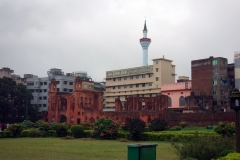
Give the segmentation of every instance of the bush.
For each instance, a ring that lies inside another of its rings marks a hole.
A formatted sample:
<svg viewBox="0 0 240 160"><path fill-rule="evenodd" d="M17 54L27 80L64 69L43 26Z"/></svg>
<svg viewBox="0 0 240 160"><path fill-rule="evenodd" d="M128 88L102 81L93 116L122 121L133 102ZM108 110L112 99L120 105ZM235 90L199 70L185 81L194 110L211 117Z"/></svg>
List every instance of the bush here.
<svg viewBox="0 0 240 160"><path fill-rule="evenodd" d="M53 127L52 127L56 132L56 136L60 137L64 137L68 135L68 127L65 123L59 124L55 123Z"/></svg>
<svg viewBox="0 0 240 160"><path fill-rule="evenodd" d="M35 128L39 128L41 122L45 122L43 120L39 120L35 122L34 127Z"/></svg>
<svg viewBox="0 0 240 160"><path fill-rule="evenodd" d="M150 123L149 127L149 131L162 131L166 129L167 127L167 121L166 123L165 119L158 118L154 118Z"/></svg>
<svg viewBox="0 0 240 160"><path fill-rule="evenodd" d="M110 119L107 119L101 118L97 120L94 124L94 129L93 136L97 138L108 139L116 139L117 137L118 130L119 126Z"/></svg>
<svg viewBox="0 0 240 160"><path fill-rule="evenodd" d="M170 128L170 131L178 131L182 129L182 127L178 126L174 126Z"/></svg>
<svg viewBox="0 0 240 160"><path fill-rule="evenodd" d="M17 123L9 125L8 131L10 131L13 138L14 137L20 137L21 135L21 133L23 129L22 124L15 124Z"/></svg>
<svg viewBox="0 0 240 160"><path fill-rule="evenodd" d="M41 121L39 124L39 130L47 131L52 129L52 126L47 122Z"/></svg>
<svg viewBox="0 0 240 160"><path fill-rule="evenodd" d="M195 158L184 158L186 159L182 159L185 160L198 160Z"/></svg>
<svg viewBox="0 0 240 160"><path fill-rule="evenodd" d="M180 126L183 128L185 128L187 125L187 123L185 122L180 122Z"/></svg>
<svg viewBox="0 0 240 160"><path fill-rule="evenodd" d="M137 141L141 139L141 135L144 131L146 125L145 122L138 118L127 118L126 121L126 126L130 134L130 139L135 140L133 141Z"/></svg>
<svg viewBox="0 0 240 160"><path fill-rule="evenodd" d="M177 154L179 157L179 159L182 159L190 157L195 158L199 160L207 160L216 159L218 158L220 153L225 150L230 150L234 149L235 143L235 139L231 138L223 137L214 137L214 138L210 136L200 136L197 134L195 134L194 137L188 140L184 141L181 142L183 143L172 143L172 145L175 149Z"/></svg>
<svg viewBox="0 0 240 160"><path fill-rule="evenodd" d="M71 132L74 138L81 138L83 135L84 130L82 126L83 125L74 125L72 126L71 127Z"/></svg>
<svg viewBox="0 0 240 160"><path fill-rule="evenodd" d="M227 156L219 158L219 160L240 160L240 153L229 153Z"/></svg>
<svg viewBox="0 0 240 160"><path fill-rule="evenodd" d="M34 123L29 120L24 120L22 123L23 128L25 129L34 127Z"/></svg>
<svg viewBox="0 0 240 160"><path fill-rule="evenodd" d="M222 135L223 136L229 136L229 137L233 135L234 132L235 134L235 123L226 121L222 121L224 122L219 122L214 131L217 133Z"/></svg>
<svg viewBox="0 0 240 160"><path fill-rule="evenodd" d="M7 138L11 137L11 132L9 131L3 131L1 132L0 133L0 138Z"/></svg>
<svg viewBox="0 0 240 160"><path fill-rule="evenodd" d="M93 124L89 122L85 122L81 124L83 126L84 130L89 130L93 129Z"/></svg>
<svg viewBox="0 0 240 160"><path fill-rule="evenodd" d="M225 150L227 149L223 150L224 151L220 152L219 157L224 157L228 155L230 153L234 153L236 151L234 150Z"/></svg>

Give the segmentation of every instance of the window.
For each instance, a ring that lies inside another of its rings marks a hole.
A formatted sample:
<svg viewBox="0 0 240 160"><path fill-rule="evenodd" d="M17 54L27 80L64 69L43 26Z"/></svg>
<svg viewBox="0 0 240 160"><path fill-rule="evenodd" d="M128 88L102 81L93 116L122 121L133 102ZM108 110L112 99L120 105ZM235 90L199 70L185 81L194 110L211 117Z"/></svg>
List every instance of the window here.
<svg viewBox="0 0 240 160"><path fill-rule="evenodd" d="M156 77L156 81L159 81L159 77Z"/></svg>
<svg viewBox="0 0 240 160"><path fill-rule="evenodd" d="M114 78L111 80L116 81L116 79Z"/></svg>
<svg viewBox="0 0 240 160"><path fill-rule="evenodd" d="M58 84L61 82L57 81L55 82Z"/></svg>
<svg viewBox="0 0 240 160"><path fill-rule="evenodd" d="M73 82L69 82L69 85L73 85Z"/></svg>
<svg viewBox="0 0 240 160"><path fill-rule="evenodd" d="M212 65L217 65L217 60L213 60L212 63Z"/></svg>
<svg viewBox="0 0 240 160"><path fill-rule="evenodd" d="M130 85L130 88L133 88L133 85Z"/></svg>
<svg viewBox="0 0 240 160"><path fill-rule="evenodd" d="M139 75L138 76L137 74L136 79L139 79Z"/></svg>
<svg viewBox="0 0 240 160"><path fill-rule="evenodd" d="M45 96L42 98L45 100L47 100L47 97Z"/></svg>
<svg viewBox="0 0 240 160"><path fill-rule="evenodd" d="M133 79L133 76L130 76L130 79Z"/></svg>
<svg viewBox="0 0 240 160"><path fill-rule="evenodd" d="M142 75L142 78L145 78L145 75Z"/></svg>
<svg viewBox="0 0 240 160"><path fill-rule="evenodd" d="M218 74L218 68L214 68L214 73L217 74Z"/></svg>
<svg viewBox="0 0 240 160"><path fill-rule="evenodd" d="M217 92L215 91L213 91L213 95L217 95Z"/></svg>
<svg viewBox="0 0 240 160"><path fill-rule="evenodd" d="M59 92L59 90L61 89L57 88L57 92Z"/></svg>
<svg viewBox="0 0 240 160"><path fill-rule="evenodd" d="M145 84L142 84L142 87L145 87Z"/></svg>
<svg viewBox="0 0 240 160"><path fill-rule="evenodd" d="M113 86L112 89L115 89L115 86Z"/></svg>
<svg viewBox="0 0 240 160"><path fill-rule="evenodd" d="M39 89L39 92L42 93L42 89Z"/></svg>
<svg viewBox="0 0 240 160"><path fill-rule="evenodd" d="M43 85L43 82L40 82L40 85Z"/></svg>
<svg viewBox="0 0 240 160"><path fill-rule="evenodd" d="M136 84L136 88L140 87L139 86L139 84Z"/></svg>
<svg viewBox="0 0 240 160"><path fill-rule="evenodd" d="M45 92L47 92L47 89L42 90Z"/></svg>
<svg viewBox="0 0 240 160"><path fill-rule="evenodd" d="M144 94L142 94L142 97L144 97Z"/></svg>
<svg viewBox="0 0 240 160"><path fill-rule="evenodd" d="M149 78L152 77L152 74L149 74Z"/></svg>
<svg viewBox="0 0 240 160"><path fill-rule="evenodd" d="M64 84L67 84L67 81L64 81Z"/></svg>
<svg viewBox="0 0 240 160"><path fill-rule="evenodd" d="M156 64L159 64L159 61L157 59Z"/></svg>
<svg viewBox="0 0 240 160"><path fill-rule="evenodd" d="M34 82L29 82L28 81L27 86L33 86L34 84Z"/></svg>
<svg viewBox="0 0 240 160"><path fill-rule="evenodd" d="M127 80L127 77L124 77L124 80Z"/></svg>
<svg viewBox="0 0 240 160"><path fill-rule="evenodd" d="M43 107L46 107L48 105L44 104L43 103Z"/></svg>
<svg viewBox="0 0 240 160"><path fill-rule="evenodd" d="M42 112L38 112L38 115L41 116L42 114Z"/></svg>
<svg viewBox="0 0 240 160"><path fill-rule="evenodd" d="M69 89L69 92L73 92L73 89Z"/></svg>
<svg viewBox="0 0 240 160"><path fill-rule="evenodd" d="M43 106L41 105L43 104L39 104L39 107Z"/></svg>
<svg viewBox="0 0 240 160"><path fill-rule="evenodd" d="M152 97L152 94L150 94L149 97Z"/></svg>
<svg viewBox="0 0 240 160"><path fill-rule="evenodd" d="M152 86L152 82L151 82L147 85Z"/></svg>
<svg viewBox="0 0 240 160"><path fill-rule="evenodd" d="M188 89L188 82L186 82L185 85L185 89Z"/></svg>
<svg viewBox="0 0 240 160"><path fill-rule="evenodd" d="M171 107L172 105L172 101L170 97L168 97L168 107Z"/></svg>
<svg viewBox="0 0 240 160"><path fill-rule="evenodd" d="M87 88L88 85L84 84L84 86L83 84L84 88Z"/></svg>
<svg viewBox="0 0 240 160"><path fill-rule="evenodd" d="M39 97L39 100L42 100L42 97Z"/></svg>
<svg viewBox="0 0 240 160"><path fill-rule="evenodd" d="M124 88L127 88L127 85L124 85Z"/></svg>
<svg viewBox="0 0 240 160"><path fill-rule="evenodd" d="M47 82L44 82L44 85L47 85Z"/></svg>
<svg viewBox="0 0 240 160"><path fill-rule="evenodd" d="M121 81L121 77L120 78L119 76L118 81Z"/></svg>
<svg viewBox="0 0 240 160"><path fill-rule="evenodd" d="M80 112L78 112L78 115L80 115Z"/></svg>
<svg viewBox="0 0 240 160"><path fill-rule="evenodd" d="M213 83L213 85L217 85L217 80L214 80Z"/></svg>
<svg viewBox="0 0 240 160"><path fill-rule="evenodd" d="M179 99L179 106L185 106L185 100L183 96L182 95Z"/></svg>
<svg viewBox="0 0 240 160"><path fill-rule="evenodd" d="M118 89L121 89L121 86L118 86Z"/></svg>
<svg viewBox="0 0 240 160"><path fill-rule="evenodd" d="M66 92L67 92L67 88L64 88L63 91Z"/></svg>
<svg viewBox="0 0 240 160"><path fill-rule="evenodd" d="M160 69L156 68L156 72L158 72L158 70Z"/></svg>

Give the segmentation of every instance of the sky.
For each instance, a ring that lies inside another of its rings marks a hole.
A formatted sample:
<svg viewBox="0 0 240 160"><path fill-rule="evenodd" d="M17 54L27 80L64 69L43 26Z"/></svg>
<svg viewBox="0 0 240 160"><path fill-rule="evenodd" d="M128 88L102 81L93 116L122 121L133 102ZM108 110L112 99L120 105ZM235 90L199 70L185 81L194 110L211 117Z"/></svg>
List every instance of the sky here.
<svg viewBox="0 0 240 160"><path fill-rule="evenodd" d="M173 60L172 64L176 65L176 79L180 76L187 76L191 78L191 61L194 60L207 58L211 56L227 58L229 63L233 63L234 51L240 52L240 0L97 0L91 1L79 0L0 0L0 68L4 67L8 67L14 70L14 73L23 77L23 74L32 74L42 77L46 77L48 69L55 68L60 68L65 73L71 73L77 71L86 71L90 77L95 81L102 81L106 76L106 71L142 66L142 49L138 39L143 37L142 31L144 26L145 18L147 22L148 36L152 41L148 50L148 64L152 65L152 59L165 57L167 59Z"/></svg>

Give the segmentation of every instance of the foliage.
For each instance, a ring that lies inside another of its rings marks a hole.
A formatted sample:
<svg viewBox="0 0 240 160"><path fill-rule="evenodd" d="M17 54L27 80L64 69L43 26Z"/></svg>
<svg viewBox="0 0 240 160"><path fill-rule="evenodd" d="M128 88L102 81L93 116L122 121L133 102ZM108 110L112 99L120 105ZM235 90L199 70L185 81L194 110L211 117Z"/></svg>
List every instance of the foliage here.
<svg viewBox="0 0 240 160"><path fill-rule="evenodd" d="M224 137L219 136L214 138L210 136L199 136L198 134L194 134L196 135L192 138L188 140L182 141L182 143L174 143L173 141L172 145L174 148L176 152L179 157L179 159L182 159L190 157L195 158L199 160L209 160L218 158L220 153L225 150L227 149L230 150L234 149L235 143L234 144L235 140L236 139Z"/></svg>
<svg viewBox="0 0 240 160"><path fill-rule="evenodd" d="M24 120L22 123L22 125L24 129L31 128L34 126L34 123L29 120Z"/></svg>
<svg viewBox="0 0 240 160"><path fill-rule="evenodd" d="M73 124L66 122L61 123L69 128L67 129L70 129L72 125Z"/></svg>
<svg viewBox="0 0 240 160"><path fill-rule="evenodd" d="M13 138L14 137L20 137L21 135L21 131L22 133L23 128L21 124L15 124L17 123L9 125L8 131L10 131Z"/></svg>
<svg viewBox="0 0 240 160"><path fill-rule="evenodd" d="M0 79L0 122L3 122L3 124L6 120L7 117L10 122L10 119L13 119L13 117L23 117L21 116L25 115L26 109L26 104L28 104L28 111L30 111L34 111L30 114L29 113L27 114L31 117L37 117L38 112L37 111L34 107L33 105L30 105L30 101L32 97L32 94L27 90L25 85L21 84L17 84L16 81L11 78L5 77L1 78Z"/></svg>
<svg viewBox="0 0 240 160"><path fill-rule="evenodd" d="M219 158L219 160L240 160L240 153L229 153L227 156Z"/></svg>
<svg viewBox="0 0 240 160"><path fill-rule="evenodd" d="M72 126L71 127L71 132L74 138L79 138L83 136L84 129L83 129L82 125L74 125Z"/></svg>
<svg viewBox="0 0 240 160"><path fill-rule="evenodd" d="M126 126L128 130L130 133L130 138L135 141L137 141L141 139L141 135L144 131L146 125L144 121L138 118L127 118L125 124L126 122Z"/></svg>
<svg viewBox="0 0 240 160"><path fill-rule="evenodd" d="M182 127L178 126L174 126L169 129L171 131L178 131L182 129Z"/></svg>
<svg viewBox="0 0 240 160"><path fill-rule="evenodd" d="M182 122L184 121L180 122L180 126L183 128L185 128L187 126L187 122Z"/></svg>
<svg viewBox="0 0 240 160"><path fill-rule="evenodd" d="M184 158L186 159L182 159L185 160L198 160L195 158Z"/></svg>
<svg viewBox="0 0 240 160"><path fill-rule="evenodd" d="M223 136L232 136L233 134L234 132L235 134L235 124L234 122L222 121L224 122L219 122L214 131L217 133L222 135Z"/></svg>
<svg viewBox="0 0 240 160"><path fill-rule="evenodd" d="M93 124L89 122L85 122L83 123L82 124L82 125L84 129L85 130L89 130L93 129Z"/></svg>
<svg viewBox="0 0 240 160"><path fill-rule="evenodd" d="M39 128L40 127L40 123L45 122L43 120L39 120L35 122L34 126L35 128Z"/></svg>
<svg viewBox="0 0 240 160"><path fill-rule="evenodd" d="M56 136L60 137L64 137L68 135L68 126L64 123L60 124L54 123L53 127L52 125L52 130L53 128L56 132Z"/></svg>
<svg viewBox="0 0 240 160"><path fill-rule="evenodd" d="M11 136L11 132L9 131L3 131L1 132L0 133L0 138L9 138Z"/></svg>
<svg viewBox="0 0 240 160"><path fill-rule="evenodd" d="M47 131L52 129L52 126L47 122L41 121L39 124L39 130Z"/></svg>
<svg viewBox="0 0 240 160"><path fill-rule="evenodd" d="M93 136L98 138L107 139L116 139L118 131L118 127L120 127L110 119L107 119L101 118L97 120L94 124L94 129Z"/></svg>
<svg viewBox="0 0 240 160"><path fill-rule="evenodd" d="M162 131L166 129L168 124L167 123L165 120L165 119L158 118L154 118L150 123L151 124L147 127L149 127L149 131Z"/></svg>
<svg viewBox="0 0 240 160"><path fill-rule="evenodd" d="M224 157L228 155L230 153L234 153L236 151L234 150L228 150L227 149L223 150L221 153L220 151L219 157Z"/></svg>

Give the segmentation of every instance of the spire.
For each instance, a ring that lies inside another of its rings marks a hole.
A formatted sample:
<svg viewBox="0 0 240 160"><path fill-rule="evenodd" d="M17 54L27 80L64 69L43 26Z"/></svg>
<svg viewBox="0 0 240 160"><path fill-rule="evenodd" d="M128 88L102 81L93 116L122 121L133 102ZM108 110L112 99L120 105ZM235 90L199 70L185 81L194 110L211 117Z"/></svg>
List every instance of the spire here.
<svg viewBox="0 0 240 160"><path fill-rule="evenodd" d="M148 31L147 30L147 28L146 21L145 19L144 30Z"/></svg>

